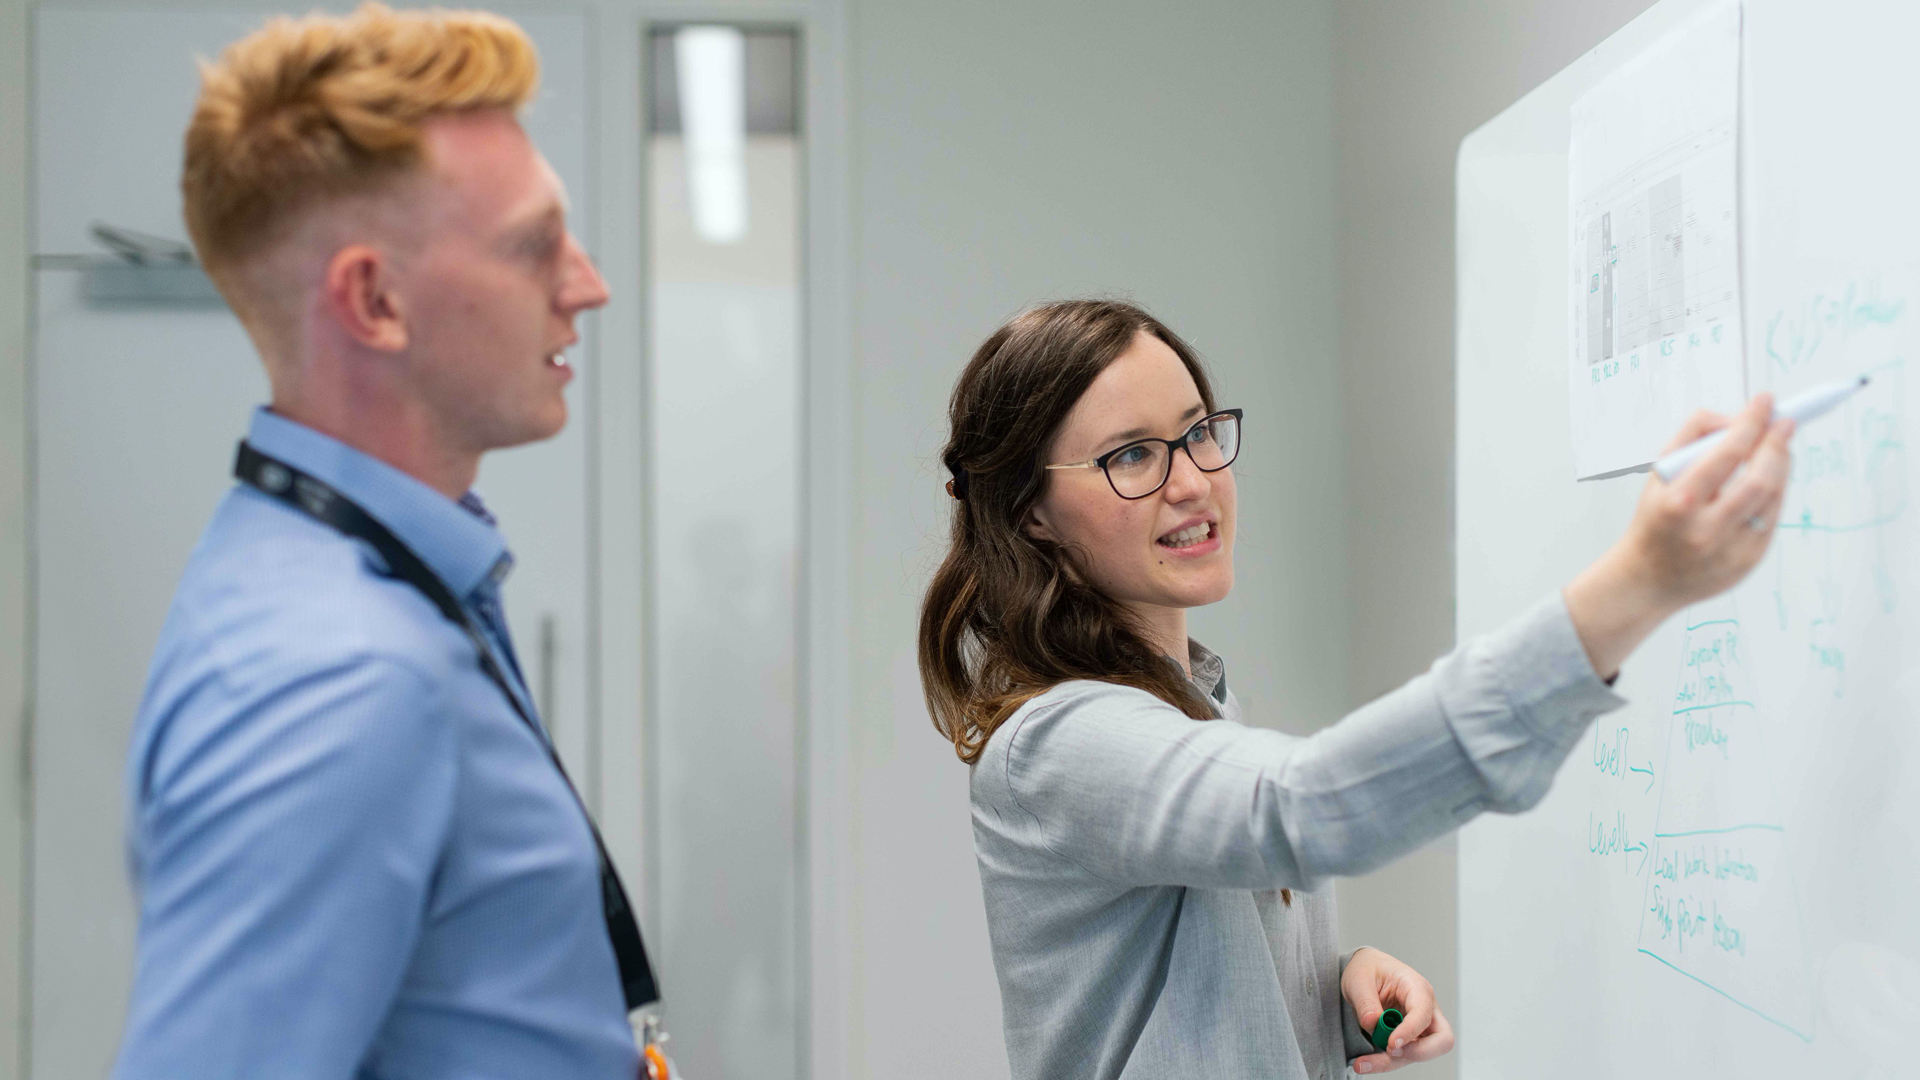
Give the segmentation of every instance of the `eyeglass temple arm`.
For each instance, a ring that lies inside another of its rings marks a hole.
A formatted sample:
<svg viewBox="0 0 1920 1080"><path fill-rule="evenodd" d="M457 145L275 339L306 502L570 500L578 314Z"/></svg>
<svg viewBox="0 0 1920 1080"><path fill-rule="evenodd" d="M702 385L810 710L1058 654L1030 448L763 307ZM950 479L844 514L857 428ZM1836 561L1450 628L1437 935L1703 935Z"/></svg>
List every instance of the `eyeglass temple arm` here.
<svg viewBox="0 0 1920 1080"><path fill-rule="evenodd" d="M1043 467L1047 470L1081 468L1097 468L1101 466L1097 460L1090 460L1074 463L1050 464Z"/></svg>

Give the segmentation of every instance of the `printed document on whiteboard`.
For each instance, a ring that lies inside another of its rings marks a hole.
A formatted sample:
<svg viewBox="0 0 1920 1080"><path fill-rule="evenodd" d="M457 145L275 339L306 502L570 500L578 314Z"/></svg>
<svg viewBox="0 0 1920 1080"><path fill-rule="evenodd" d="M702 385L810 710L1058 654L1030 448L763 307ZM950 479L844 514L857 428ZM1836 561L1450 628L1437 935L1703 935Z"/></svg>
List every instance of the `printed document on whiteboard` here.
<svg viewBox="0 0 1920 1080"><path fill-rule="evenodd" d="M1585 480L1633 470L1651 463L1691 411L1703 407L1726 413L1745 400L1738 223L1737 147L1741 14L1738 2L1711 9L1611 74L1573 105L1570 155L1572 258L1570 397L1576 476Z"/></svg>

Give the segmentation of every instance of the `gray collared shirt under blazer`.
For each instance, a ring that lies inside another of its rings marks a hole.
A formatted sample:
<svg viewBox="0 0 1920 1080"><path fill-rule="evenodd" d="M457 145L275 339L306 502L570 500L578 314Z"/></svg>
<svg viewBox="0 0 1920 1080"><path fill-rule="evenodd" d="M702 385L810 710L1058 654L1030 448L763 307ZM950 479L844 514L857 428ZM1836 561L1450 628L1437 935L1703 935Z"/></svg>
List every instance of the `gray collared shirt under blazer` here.
<svg viewBox="0 0 1920 1080"><path fill-rule="evenodd" d="M1217 656L1194 648L1194 680L1218 705L1221 719L1197 722L1143 691L1089 680L1064 683L1029 701L992 735L971 774L972 819L1014 1080L1336 1080L1368 1045L1338 989L1341 967L1330 878L1369 872L1456 828L1482 811L1517 812L1535 805L1591 719L1624 703L1594 674L1557 593L1503 629L1466 643L1409 683L1307 738L1243 725Z"/></svg>

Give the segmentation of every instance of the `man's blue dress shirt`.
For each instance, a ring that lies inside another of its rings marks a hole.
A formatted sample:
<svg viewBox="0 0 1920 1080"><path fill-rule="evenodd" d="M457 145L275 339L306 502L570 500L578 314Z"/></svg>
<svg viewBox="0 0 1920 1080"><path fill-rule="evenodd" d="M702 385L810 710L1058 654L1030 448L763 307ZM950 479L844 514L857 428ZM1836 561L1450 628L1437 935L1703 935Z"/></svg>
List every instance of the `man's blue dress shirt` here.
<svg viewBox="0 0 1920 1080"><path fill-rule="evenodd" d="M185 571L158 646L128 758L130 861L141 894L137 974L116 1078L635 1078L640 1065L603 916L596 852L584 815L534 732L481 670L470 639L408 583L384 576L371 549L243 485L228 493ZM262 409L248 437L259 450L324 480L387 525L480 616L524 700L497 601L511 555L476 499L456 503L409 476L321 434Z"/></svg>

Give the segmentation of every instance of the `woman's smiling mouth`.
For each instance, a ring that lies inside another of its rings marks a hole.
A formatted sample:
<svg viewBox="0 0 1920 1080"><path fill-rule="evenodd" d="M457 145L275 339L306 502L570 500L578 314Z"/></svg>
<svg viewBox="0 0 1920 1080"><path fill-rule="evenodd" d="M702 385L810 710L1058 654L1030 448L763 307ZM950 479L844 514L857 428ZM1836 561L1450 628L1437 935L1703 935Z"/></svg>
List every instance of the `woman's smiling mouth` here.
<svg viewBox="0 0 1920 1080"><path fill-rule="evenodd" d="M1156 541L1159 545L1177 550L1189 548L1202 543L1211 538L1213 534L1213 523L1203 521L1161 537Z"/></svg>

